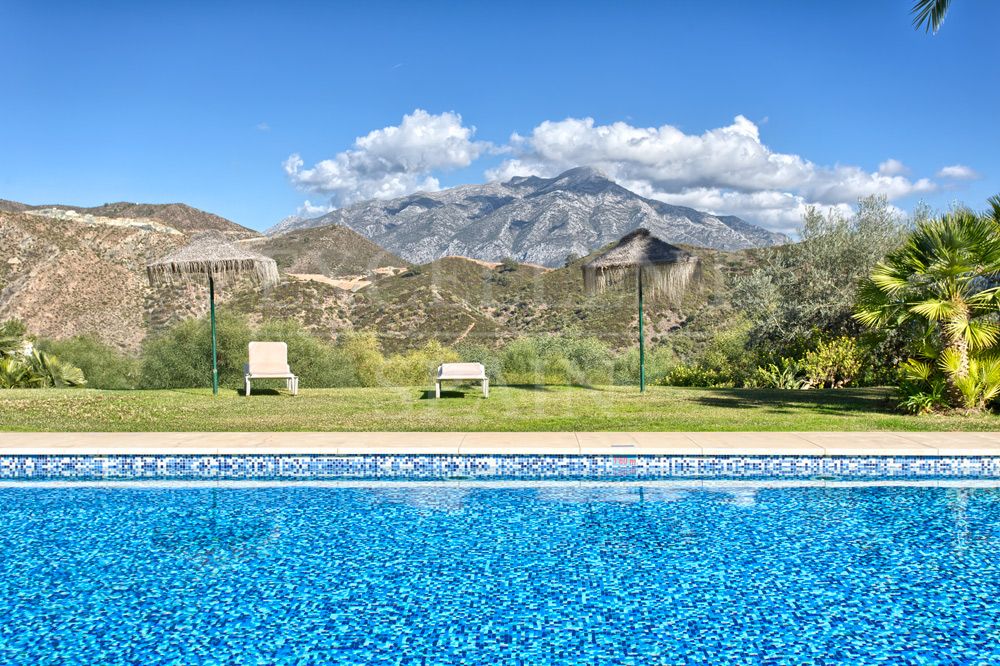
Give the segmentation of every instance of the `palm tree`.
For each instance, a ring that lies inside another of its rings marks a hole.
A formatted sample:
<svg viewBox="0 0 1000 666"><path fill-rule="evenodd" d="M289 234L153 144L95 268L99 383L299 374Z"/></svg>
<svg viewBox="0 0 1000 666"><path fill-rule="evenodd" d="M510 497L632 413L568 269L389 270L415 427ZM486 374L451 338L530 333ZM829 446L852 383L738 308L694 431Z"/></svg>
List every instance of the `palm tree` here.
<svg viewBox="0 0 1000 666"><path fill-rule="evenodd" d="M939 343L938 363L945 374L948 401L954 406L963 403L962 385L970 373L970 353L991 348L1000 338L1000 328L996 315L1000 309L1000 196L990 200L992 211L984 216L966 210L958 211L938 219L919 223L901 248L886 257L861 284L854 317L864 325L874 328L902 325L908 321L919 320Z"/></svg>
<svg viewBox="0 0 1000 666"><path fill-rule="evenodd" d="M951 0L917 0L911 10L914 17L913 21L915 29L924 27L926 32L932 32L936 34L943 23L951 3Z"/></svg>

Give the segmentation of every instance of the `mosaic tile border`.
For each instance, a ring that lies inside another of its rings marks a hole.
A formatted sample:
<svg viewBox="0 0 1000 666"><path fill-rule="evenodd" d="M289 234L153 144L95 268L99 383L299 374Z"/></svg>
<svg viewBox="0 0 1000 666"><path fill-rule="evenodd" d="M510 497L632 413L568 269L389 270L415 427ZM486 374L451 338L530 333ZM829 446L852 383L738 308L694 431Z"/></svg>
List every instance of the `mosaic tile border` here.
<svg viewBox="0 0 1000 666"><path fill-rule="evenodd" d="M553 455L511 454L279 454L249 454L71 455L67 454L27 455L0 455L0 480L222 479L227 480L311 480L336 479L383 480L464 479L902 479L964 478L969 479L1000 479L1000 456L819 456L797 455L604 455L578 454Z"/></svg>

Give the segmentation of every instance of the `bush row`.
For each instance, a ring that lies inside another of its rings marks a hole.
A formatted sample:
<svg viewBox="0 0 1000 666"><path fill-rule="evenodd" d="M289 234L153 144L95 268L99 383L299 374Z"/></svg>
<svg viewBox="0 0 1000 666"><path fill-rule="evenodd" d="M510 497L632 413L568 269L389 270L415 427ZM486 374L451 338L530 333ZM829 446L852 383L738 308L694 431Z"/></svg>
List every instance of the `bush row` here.
<svg viewBox="0 0 1000 666"><path fill-rule="evenodd" d="M220 386L240 388L250 340L284 341L288 344L289 362L304 388L429 385L439 363L457 361L483 362L492 383L503 385L594 385L638 383L639 355L636 347L616 353L596 338L567 335L541 335L518 338L498 348L468 341L449 348L435 341L405 353L385 354L373 333L343 333L334 344L315 337L294 320L268 321L254 328L244 317L224 314L219 317L217 332ZM715 333L697 354L680 363L678 354L666 344L646 349L646 374L649 384L709 387L832 388L877 383L884 378L865 373L867 348L850 337L819 338L798 357L772 358L749 343L749 324L738 321ZM128 356L88 335L59 341L39 340L38 348L82 369L89 387L106 389L203 387L210 385L210 329L207 319L192 319L148 340L139 356Z"/></svg>
<svg viewBox="0 0 1000 666"><path fill-rule="evenodd" d="M243 367L247 360L247 344L252 340L285 341L288 346L289 363L305 388L429 385L439 363L463 360L483 362L493 384L551 384L588 385L637 382L638 352L616 354L597 339L552 335L519 338L498 349L475 343L458 344L454 349L433 341L420 348L399 354L385 354L373 333L344 333L333 343L317 338L293 320L270 321L254 328L241 316L220 314L217 327L217 348L220 385L231 388L242 387ZM207 319L190 319L147 341L138 357L127 355L89 335L65 340L39 340L37 346L83 369L89 387L107 389L204 387L210 384L209 362L211 351L210 327Z"/></svg>

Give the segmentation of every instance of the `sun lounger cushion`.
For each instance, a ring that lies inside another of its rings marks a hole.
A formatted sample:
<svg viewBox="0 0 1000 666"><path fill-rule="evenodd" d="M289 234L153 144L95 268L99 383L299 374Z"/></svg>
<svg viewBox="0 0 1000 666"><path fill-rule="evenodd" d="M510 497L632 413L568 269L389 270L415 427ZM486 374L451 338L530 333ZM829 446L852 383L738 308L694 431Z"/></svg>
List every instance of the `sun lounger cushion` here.
<svg viewBox="0 0 1000 666"><path fill-rule="evenodd" d="M441 388L442 381L451 380L473 380L482 382L483 396L489 398L489 381L486 374L485 366L480 363L444 363L439 366L435 386L435 394L436 398L440 398Z"/></svg>

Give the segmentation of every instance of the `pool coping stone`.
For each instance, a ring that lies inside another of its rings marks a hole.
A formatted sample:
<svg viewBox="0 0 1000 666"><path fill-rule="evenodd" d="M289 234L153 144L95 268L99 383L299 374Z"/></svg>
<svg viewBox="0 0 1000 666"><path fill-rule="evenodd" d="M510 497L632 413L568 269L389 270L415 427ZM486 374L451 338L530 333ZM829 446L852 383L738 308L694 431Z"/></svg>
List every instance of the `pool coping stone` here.
<svg viewBox="0 0 1000 666"><path fill-rule="evenodd" d="M0 432L0 455L297 455L362 455L385 454L408 455L589 455L826 456L1000 456L1000 432L241 432L130 432L126 433Z"/></svg>

